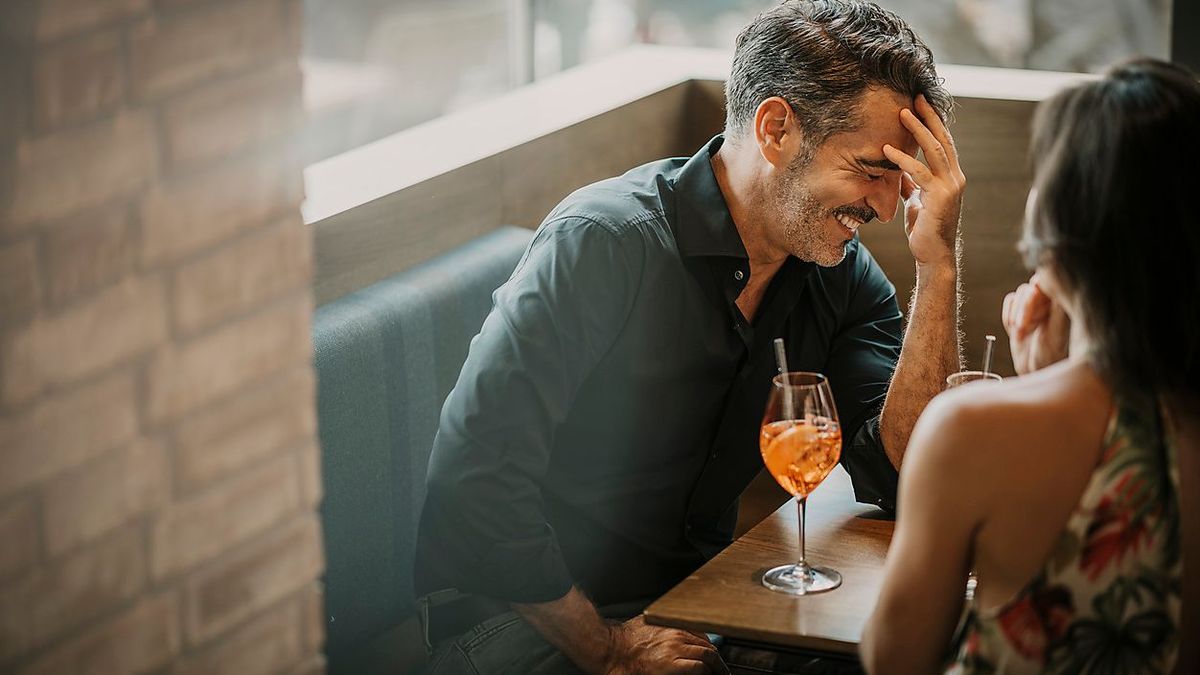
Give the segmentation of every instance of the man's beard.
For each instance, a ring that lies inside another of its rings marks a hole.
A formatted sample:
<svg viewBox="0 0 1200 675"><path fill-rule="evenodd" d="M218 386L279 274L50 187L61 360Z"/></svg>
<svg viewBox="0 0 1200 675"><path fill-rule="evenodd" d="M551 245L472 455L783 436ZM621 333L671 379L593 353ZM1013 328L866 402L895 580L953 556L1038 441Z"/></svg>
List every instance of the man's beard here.
<svg viewBox="0 0 1200 675"><path fill-rule="evenodd" d="M846 256L846 242L834 243L829 240L826 221L832 218L836 210L824 209L812 194L803 178L803 172L798 169L789 172L779 195L775 201L779 209L777 219L784 223L785 244L790 254L802 260L813 262L824 267L831 267L840 264Z"/></svg>
<svg viewBox="0 0 1200 675"><path fill-rule="evenodd" d="M824 267L833 267L845 260L849 239L832 241L828 232L829 222L842 214L851 216L864 224L876 218L878 214L870 207L844 205L829 209L823 207L813 195L805 179L805 171L799 166L794 166L782 180L778 195L772 200L779 210L776 216L777 221L784 223L783 234L788 253L802 260L812 262Z"/></svg>

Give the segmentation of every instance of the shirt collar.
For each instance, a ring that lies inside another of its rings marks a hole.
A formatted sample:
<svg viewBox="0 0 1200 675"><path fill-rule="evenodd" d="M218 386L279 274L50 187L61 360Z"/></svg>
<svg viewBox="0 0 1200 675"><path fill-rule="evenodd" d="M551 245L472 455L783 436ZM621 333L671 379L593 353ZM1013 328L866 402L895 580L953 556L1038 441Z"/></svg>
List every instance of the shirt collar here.
<svg viewBox="0 0 1200 675"><path fill-rule="evenodd" d="M723 135L718 134L683 165L674 181L676 212L674 226L677 244L680 252L684 257L703 256L721 256L743 258L748 256L732 218L712 168L711 160L724 141Z"/></svg>

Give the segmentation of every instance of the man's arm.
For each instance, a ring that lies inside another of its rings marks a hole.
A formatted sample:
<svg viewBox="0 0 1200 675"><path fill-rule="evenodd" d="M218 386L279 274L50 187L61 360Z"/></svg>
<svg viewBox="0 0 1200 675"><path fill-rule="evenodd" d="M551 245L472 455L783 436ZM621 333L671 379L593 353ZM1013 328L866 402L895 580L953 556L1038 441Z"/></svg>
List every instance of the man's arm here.
<svg viewBox="0 0 1200 675"><path fill-rule="evenodd" d="M905 201L905 228L916 263L917 279L900 357L881 413L880 430L886 453L892 464L899 470L914 425L929 401L942 390L947 376L961 369L958 282L959 278L958 229L962 197L966 181L959 165L952 138L937 114L923 97L918 97L916 109L922 118L907 110L901 111L901 121L916 139L926 158L928 167L890 144L883 147L885 155L902 168L901 194Z"/></svg>
<svg viewBox="0 0 1200 675"><path fill-rule="evenodd" d="M641 616L624 623L606 622L580 590L573 589L558 601L535 604L514 604L515 610L548 641L555 646L585 672L615 675L631 673L712 673L727 675L729 671L722 661L716 649L704 636L680 630L649 626Z"/></svg>
<svg viewBox="0 0 1200 675"><path fill-rule="evenodd" d="M918 266L917 277L900 355L880 418L880 432L886 453L893 466L899 469L913 428L929 401L944 389L947 376L962 369L959 348L957 271L954 267L922 269Z"/></svg>
<svg viewBox="0 0 1200 675"><path fill-rule="evenodd" d="M542 226L510 279L494 295L495 304L471 346L459 378L444 405L428 468L427 493L418 532L417 555L419 591L447 587L511 602L543 602L563 597L573 585L555 534L545 518L540 485L549 466L555 430L568 414L577 391L621 328L633 300L628 257L640 253L599 224L577 219L562 219Z"/></svg>
<svg viewBox="0 0 1200 675"><path fill-rule="evenodd" d="M610 625L601 620L594 606L574 585L555 534L546 519L540 485L549 466L555 430L569 413L577 392L623 328L636 294L643 253L640 243L589 219L568 217L549 222L540 229L511 279L495 295L495 306L472 344L461 374L444 407L429 466L426 497L418 533L417 572L420 593L447 587L508 602L587 673L621 673L621 666L632 658L646 672L721 672L706 665L716 654L714 647L695 644L695 635L642 625Z"/></svg>

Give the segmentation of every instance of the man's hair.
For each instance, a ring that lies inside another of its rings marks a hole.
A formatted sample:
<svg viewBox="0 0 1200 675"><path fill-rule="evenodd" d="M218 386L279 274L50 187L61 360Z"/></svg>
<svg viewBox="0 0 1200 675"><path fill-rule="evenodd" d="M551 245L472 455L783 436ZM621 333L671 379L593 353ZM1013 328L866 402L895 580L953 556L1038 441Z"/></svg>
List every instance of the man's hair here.
<svg viewBox="0 0 1200 675"><path fill-rule="evenodd" d="M1019 246L1030 268L1045 264L1078 297L1092 349L1090 359L1115 386L1146 392L1200 394L1200 221L1195 213L1195 163L1200 154L1200 81L1183 66L1141 58L1115 67L1104 78L1067 89L1041 104L1035 116L1031 147L1036 192Z"/></svg>
<svg viewBox="0 0 1200 675"><path fill-rule="evenodd" d="M858 128L861 123L860 97L868 88L881 86L913 98L922 93L944 121L948 120L953 101L937 76L931 51L899 16L865 0L788 0L758 15L738 35L730 77L726 83L726 136L734 138L747 131L753 123L756 110L763 100L778 96L787 101L806 136L806 146L812 150L833 135Z"/></svg>

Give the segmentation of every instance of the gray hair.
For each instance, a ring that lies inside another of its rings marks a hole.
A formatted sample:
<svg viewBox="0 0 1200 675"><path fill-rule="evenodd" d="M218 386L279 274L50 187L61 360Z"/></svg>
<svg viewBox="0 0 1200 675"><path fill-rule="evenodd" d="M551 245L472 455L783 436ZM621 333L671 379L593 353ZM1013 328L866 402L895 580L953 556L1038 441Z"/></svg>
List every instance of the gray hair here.
<svg viewBox="0 0 1200 675"><path fill-rule="evenodd" d="M808 139L806 145L813 149L835 134L857 128L861 124L860 98L869 87L882 86L913 98L922 93L943 120L948 120L953 101L936 72L931 50L898 15L864 0L788 0L761 13L742 30L738 37L730 76L726 83L726 137L733 138L747 131L752 124L757 107L766 99L779 96L788 102Z"/></svg>

